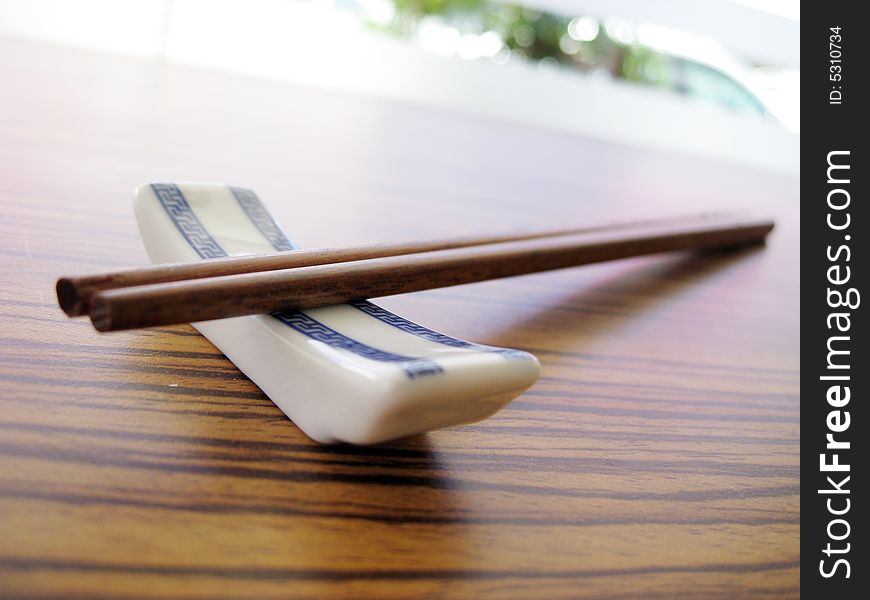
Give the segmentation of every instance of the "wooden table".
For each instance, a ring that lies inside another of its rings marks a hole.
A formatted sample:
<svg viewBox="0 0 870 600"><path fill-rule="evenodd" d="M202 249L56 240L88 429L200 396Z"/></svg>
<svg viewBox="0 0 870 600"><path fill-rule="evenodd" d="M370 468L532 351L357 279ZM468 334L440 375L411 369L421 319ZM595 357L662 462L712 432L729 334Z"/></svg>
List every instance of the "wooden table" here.
<svg viewBox="0 0 870 600"><path fill-rule="evenodd" d="M0 596L97 598L464 597L730 598L799 595L799 279L798 188L796 179L494 121L93 52L0 40L0 274L0 381ZM436 237L750 205L776 215L779 224L767 248L733 254L653 257L383 299L388 309L455 336L532 351L542 360L543 376L535 386L490 420L376 447L322 446L310 441L244 376L189 325L99 336L86 321L66 319L56 305L52 287L56 276L147 263L132 215L131 190L141 182L212 179L255 188L299 244L305 247Z"/></svg>

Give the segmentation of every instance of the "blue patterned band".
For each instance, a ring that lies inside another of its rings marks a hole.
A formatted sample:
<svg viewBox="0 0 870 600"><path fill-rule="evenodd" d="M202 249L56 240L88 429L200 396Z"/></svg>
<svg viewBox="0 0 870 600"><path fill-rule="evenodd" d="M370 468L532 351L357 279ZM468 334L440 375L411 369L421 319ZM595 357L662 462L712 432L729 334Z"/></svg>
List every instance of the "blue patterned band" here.
<svg viewBox="0 0 870 600"><path fill-rule="evenodd" d="M272 317L312 339L378 362L394 363L401 367L410 378L440 373L444 370L434 361L391 353L362 343L336 331L301 311L281 311L272 313ZM229 255L204 227L179 188L173 184L151 184L152 189L165 211L189 245L203 258L220 258ZM258 230L279 250L291 250L295 248L271 217L253 191L231 188L235 197Z"/></svg>
<svg viewBox="0 0 870 600"><path fill-rule="evenodd" d="M218 258L227 256L226 252L203 226L179 188L173 184L151 184L151 187L162 206L179 231L191 247L204 259Z"/></svg>
<svg viewBox="0 0 870 600"><path fill-rule="evenodd" d="M529 360L530 356L526 352L505 348L499 348L477 344L451 337L427 328L388 311L368 301L355 301L348 304L353 307L386 324L408 333L429 341L452 347L499 354L509 359ZM278 251L297 249L276 223L253 190L238 188L230 188L242 208L259 231L273 246Z"/></svg>
<svg viewBox="0 0 870 600"><path fill-rule="evenodd" d="M525 352L507 348L501 348L482 345L451 337L408 320L366 300L358 300L348 303L353 307L387 324L406 332L427 340L452 347L501 354L506 358L527 360L530 356Z"/></svg>
<svg viewBox="0 0 870 600"><path fill-rule="evenodd" d="M426 359L416 359L378 349L361 343L345 335L340 333L300 311L280 311L272 313L273 317L281 321L290 327L314 340L325 343L332 347L346 350L375 361L400 364L410 378L440 373L443 369L436 362Z"/></svg>
<svg viewBox="0 0 870 600"><path fill-rule="evenodd" d="M287 251L297 249L274 220L253 190L231 187L230 189L241 207L255 226L277 251Z"/></svg>

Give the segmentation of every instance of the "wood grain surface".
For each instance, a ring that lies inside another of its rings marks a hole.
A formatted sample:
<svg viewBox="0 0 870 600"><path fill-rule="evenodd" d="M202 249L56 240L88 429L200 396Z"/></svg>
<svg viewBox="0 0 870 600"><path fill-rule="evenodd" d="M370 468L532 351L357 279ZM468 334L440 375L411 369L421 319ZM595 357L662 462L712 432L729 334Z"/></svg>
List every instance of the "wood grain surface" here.
<svg viewBox="0 0 870 600"><path fill-rule="evenodd" d="M501 122L310 90L163 63L0 39L0 275L0 596L30 598L514 597L519 598L777 598L798 596L799 570L799 278L798 191L796 179ZM52 294L55 277L146 264L131 210L132 189L143 182L178 180L218 181L255 188L300 247L318 247L444 237L734 207L759 207L778 220L767 247L731 254L649 257L383 299L389 309L453 336L532 351L542 360L543 378L501 413L483 422L375 447L324 446L311 442L219 352L187 325L103 335L61 313Z"/></svg>

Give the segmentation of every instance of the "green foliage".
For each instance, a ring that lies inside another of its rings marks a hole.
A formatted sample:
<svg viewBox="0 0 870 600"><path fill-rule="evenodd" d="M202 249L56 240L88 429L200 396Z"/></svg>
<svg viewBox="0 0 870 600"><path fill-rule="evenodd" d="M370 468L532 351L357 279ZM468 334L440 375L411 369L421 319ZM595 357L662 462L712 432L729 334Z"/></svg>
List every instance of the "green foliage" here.
<svg viewBox="0 0 870 600"><path fill-rule="evenodd" d="M754 95L730 77L714 69L689 60L657 52L651 48L620 42L609 35L603 25L594 39L583 41L570 38L569 25L573 19L512 4L482 0L392 0L397 12L392 24L376 26L406 37L413 36L423 18L438 18L462 34L481 34L485 32L497 32L512 56L538 62L544 61L582 72L596 71L609 73L613 77L698 97L746 113L763 114L767 111Z"/></svg>

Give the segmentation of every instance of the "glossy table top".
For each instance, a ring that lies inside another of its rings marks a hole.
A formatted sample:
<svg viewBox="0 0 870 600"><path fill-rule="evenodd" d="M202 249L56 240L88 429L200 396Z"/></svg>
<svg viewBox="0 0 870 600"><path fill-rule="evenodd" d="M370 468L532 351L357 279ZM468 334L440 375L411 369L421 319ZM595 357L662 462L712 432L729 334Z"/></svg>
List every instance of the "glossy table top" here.
<svg viewBox="0 0 870 600"><path fill-rule="evenodd" d="M799 579L799 225L797 179L511 124L142 60L0 39L0 254L0 596L181 598L320 596L675 597L712 598L797 596ZM756 206L779 221L767 247L733 254L650 257L383 299L383 306L437 330L473 341L528 350L540 357L543 375L538 383L492 419L375 447L323 446L310 441L241 373L188 325L100 336L84 320L69 321L55 305L55 277L147 263L132 214L132 190L140 183L175 180L220 181L254 188L301 247L429 238L588 223L735 206Z"/></svg>

